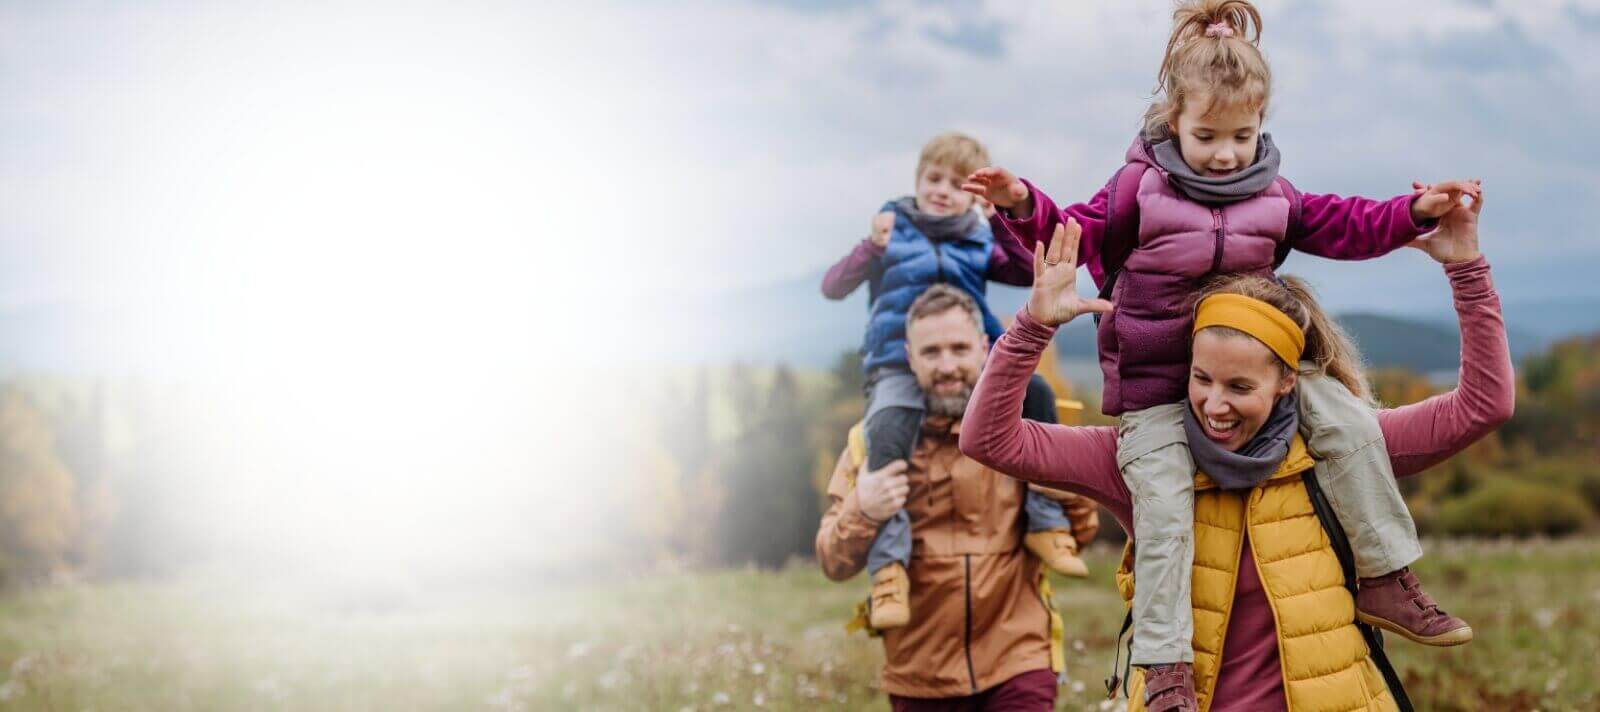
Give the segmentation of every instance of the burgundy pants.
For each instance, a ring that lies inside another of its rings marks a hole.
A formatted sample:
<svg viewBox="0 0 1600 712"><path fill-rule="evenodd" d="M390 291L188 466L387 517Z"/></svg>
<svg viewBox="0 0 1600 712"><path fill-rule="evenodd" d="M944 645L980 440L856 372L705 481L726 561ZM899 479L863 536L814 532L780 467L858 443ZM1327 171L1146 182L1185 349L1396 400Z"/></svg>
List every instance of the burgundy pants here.
<svg viewBox="0 0 1600 712"><path fill-rule="evenodd" d="M971 696L933 699L913 698L889 695L893 712L1048 712L1054 709L1057 692L1057 675L1047 668L1022 673L989 690Z"/></svg>

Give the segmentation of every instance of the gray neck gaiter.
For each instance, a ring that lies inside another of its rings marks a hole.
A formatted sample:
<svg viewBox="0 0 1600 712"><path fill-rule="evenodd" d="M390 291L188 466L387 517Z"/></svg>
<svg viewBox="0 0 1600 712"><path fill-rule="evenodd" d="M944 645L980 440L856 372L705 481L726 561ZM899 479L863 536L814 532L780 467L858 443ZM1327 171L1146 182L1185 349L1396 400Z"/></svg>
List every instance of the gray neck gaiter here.
<svg viewBox="0 0 1600 712"><path fill-rule="evenodd" d="M1248 489L1266 480L1283 463L1298 427L1297 391L1292 391L1277 400L1267 421L1253 438L1236 452L1228 451L1206 436L1189 402L1184 401L1185 429L1191 452L1198 469L1206 474L1224 490Z"/></svg>
<svg viewBox="0 0 1600 712"><path fill-rule="evenodd" d="M1175 187L1186 196L1198 202L1210 204L1228 204L1250 198L1270 186L1278 174L1281 158L1269 134L1263 133L1259 138L1255 160L1249 167L1223 177L1206 177L1195 172L1184 162L1177 138L1171 138L1154 144L1151 148L1152 155L1159 166L1168 172Z"/></svg>
<svg viewBox="0 0 1600 712"><path fill-rule="evenodd" d="M896 200L895 205L898 210L906 215L923 235L932 241L946 242L969 237L978 230L981 218L975 210L968 210L961 214L950 216L935 216L921 211L917 208L914 197L906 196Z"/></svg>

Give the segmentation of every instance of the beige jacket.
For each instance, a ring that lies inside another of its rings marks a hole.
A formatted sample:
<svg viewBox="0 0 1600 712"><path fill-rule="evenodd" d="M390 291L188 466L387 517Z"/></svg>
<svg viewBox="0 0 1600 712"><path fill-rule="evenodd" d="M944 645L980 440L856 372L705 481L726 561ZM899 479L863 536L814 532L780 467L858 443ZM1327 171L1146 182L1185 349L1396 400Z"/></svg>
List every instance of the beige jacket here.
<svg viewBox="0 0 1600 712"><path fill-rule="evenodd" d="M1023 672L1051 668L1049 611L1040 593L1041 563L1023 549L1023 484L961 455L957 446L960 422L946 428L928 424L908 467L910 490L905 507L912 521L911 623L883 633L886 662L882 677L884 691L895 695L930 698L964 696L990 689ZM861 513L854 490L856 470L847 449L841 456L828 485L828 502L815 543L819 563L828 578L842 582L862 570L879 525ZM1092 538L1098 522L1092 501L1068 494L1066 509L1081 543ZM1048 491L1054 499L1066 493Z"/></svg>

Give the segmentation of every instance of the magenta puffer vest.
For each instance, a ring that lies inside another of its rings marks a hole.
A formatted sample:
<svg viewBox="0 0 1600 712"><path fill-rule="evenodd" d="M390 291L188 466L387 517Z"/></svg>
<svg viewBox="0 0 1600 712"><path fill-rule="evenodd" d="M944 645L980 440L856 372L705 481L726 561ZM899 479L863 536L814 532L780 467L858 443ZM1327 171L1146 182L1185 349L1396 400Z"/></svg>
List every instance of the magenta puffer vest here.
<svg viewBox="0 0 1600 712"><path fill-rule="evenodd" d="M1139 222L1138 245L1127 259L1110 298L1116 308L1101 321L1098 332L1099 357L1104 377L1103 411L1110 415L1176 402L1186 397L1193 301L1206 279L1214 275L1245 273L1271 274L1276 247L1286 236L1291 201L1277 182L1256 196L1231 204L1214 206L1196 202L1178 193L1138 141L1128 151L1127 160L1148 165L1138 187Z"/></svg>

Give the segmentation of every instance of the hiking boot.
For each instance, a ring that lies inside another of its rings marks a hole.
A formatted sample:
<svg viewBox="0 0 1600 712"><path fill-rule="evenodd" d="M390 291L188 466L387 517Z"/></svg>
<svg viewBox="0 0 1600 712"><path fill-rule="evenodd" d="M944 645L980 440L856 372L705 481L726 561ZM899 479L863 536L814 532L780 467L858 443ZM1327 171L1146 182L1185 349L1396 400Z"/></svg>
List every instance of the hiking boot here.
<svg viewBox="0 0 1600 712"><path fill-rule="evenodd" d="M1198 712L1199 707L1195 690L1192 663L1174 663L1176 664L1144 666L1144 692L1146 712Z"/></svg>
<svg viewBox="0 0 1600 712"><path fill-rule="evenodd" d="M909 598L910 584L908 575L903 565L896 561L881 568L872 576L873 583L869 601L869 625L877 631L905 626L910 620Z"/></svg>
<svg viewBox="0 0 1600 712"><path fill-rule="evenodd" d="M1086 577L1089 569L1078 555L1078 545L1071 532L1065 529L1053 529L1026 534L1024 542L1027 549L1041 559L1045 566L1063 575L1074 577Z"/></svg>
<svg viewBox="0 0 1600 712"><path fill-rule="evenodd" d="M1465 644L1473 639L1473 631L1466 622L1440 610L1432 598L1423 591L1416 576L1406 567L1380 577L1360 579L1356 600L1358 621L1395 633L1414 642L1434 646L1451 646Z"/></svg>

